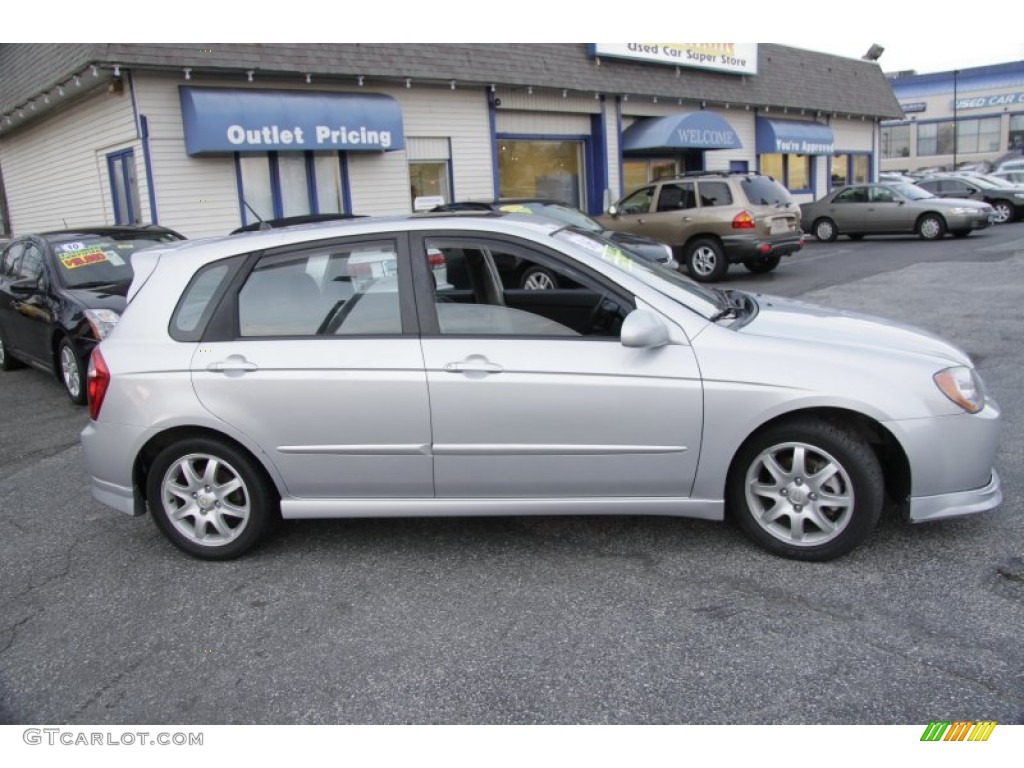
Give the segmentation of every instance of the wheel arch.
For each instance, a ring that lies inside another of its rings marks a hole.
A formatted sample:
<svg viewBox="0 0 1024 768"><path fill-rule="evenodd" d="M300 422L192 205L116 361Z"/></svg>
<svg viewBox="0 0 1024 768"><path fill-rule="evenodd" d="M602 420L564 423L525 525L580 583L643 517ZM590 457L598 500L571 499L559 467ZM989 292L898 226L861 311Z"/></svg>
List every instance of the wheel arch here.
<svg viewBox="0 0 1024 768"><path fill-rule="evenodd" d="M267 463L265 456L256 454L240 441L221 431L207 427L191 425L183 425L168 428L151 437L137 453L132 470L132 479L133 485L141 495L144 505L146 500L146 491L149 472L155 458L166 447L176 442L187 439L205 438L221 441L249 457L258 468L262 471L269 486L275 489L279 499L283 493L278 481L277 474Z"/></svg>
<svg viewBox="0 0 1024 768"><path fill-rule="evenodd" d="M940 219L947 228L948 230L948 221L943 213L937 210L922 211L915 220L914 229L917 231L923 219L929 216L934 216Z"/></svg>
<svg viewBox="0 0 1024 768"><path fill-rule="evenodd" d="M733 474L737 460L746 445L763 431L778 425L804 418L817 418L852 430L867 442L878 460L884 477L886 495L895 503L902 504L910 497L912 480L909 460L904 448L892 432L872 417L857 411L836 407L807 407L780 414L757 425L737 446L731 458L725 480L726 484ZM727 508L726 515L731 514Z"/></svg>

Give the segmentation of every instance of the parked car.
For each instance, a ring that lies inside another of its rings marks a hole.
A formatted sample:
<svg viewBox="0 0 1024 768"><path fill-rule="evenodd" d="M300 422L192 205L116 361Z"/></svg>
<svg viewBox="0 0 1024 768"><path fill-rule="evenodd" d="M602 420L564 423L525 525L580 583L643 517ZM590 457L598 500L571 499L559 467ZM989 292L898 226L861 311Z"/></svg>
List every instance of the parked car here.
<svg viewBox="0 0 1024 768"><path fill-rule="evenodd" d="M112 227L84 228L16 237L5 247L0 265L0 369L11 370L26 363L55 374L73 403L84 404L86 400L85 375L88 358L93 348L113 328L125 306L125 295L133 276L131 263L135 252L148 247L183 240L179 233L163 227Z"/></svg>
<svg viewBox="0 0 1024 768"><path fill-rule="evenodd" d="M817 201L801 205L803 227L821 241L833 241L841 234L856 240L868 235L917 233L923 240L939 240L948 232L958 237L968 236L974 230L986 228L995 220L995 212L989 204L968 200L944 200L921 188L917 185L901 184L858 184L837 188Z"/></svg>
<svg viewBox="0 0 1024 768"><path fill-rule="evenodd" d="M479 201L456 202L435 207L431 212L435 213L468 211L516 213L537 215L607 237L623 248L631 251L640 257L659 263L672 269L678 269L679 265L668 245L649 238L621 231L605 229L599 222L581 211L560 201L536 198L509 198L491 202ZM498 266L514 273L513 279L523 289L548 289L557 287L552 273L540 267L530 267L519 260Z"/></svg>
<svg viewBox="0 0 1024 768"><path fill-rule="evenodd" d="M918 182L918 186L939 197L952 199L982 201L992 206L995 212L995 223L1006 223L1014 221L1024 213L1024 186L1016 187L992 181L983 176L964 176L947 174L931 176Z"/></svg>
<svg viewBox="0 0 1024 768"><path fill-rule="evenodd" d="M1024 186L1024 169L1019 170L1002 170L994 171L988 175L992 178L999 178L1015 186Z"/></svg>
<svg viewBox="0 0 1024 768"><path fill-rule="evenodd" d="M751 174L701 172L680 177L658 180L635 191L609 208L608 214L598 219L607 228L643 235L671 245L693 279L703 283L722 280L731 263L743 263L751 273L764 273L776 269L782 257L798 251L803 245L800 223L800 211L785 188L770 177Z"/></svg>
<svg viewBox="0 0 1024 768"><path fill-rule="evenodd" d="M917 522L989 509L1001 503L1000 479L994 470L1000 415L965 353L935 336L894 323L780 298L707 288L600 237L532 214L385 218L188 243L172 251L139 252L128 306L116 330L92 354L88 384L91 421L81 435L95 498L129 515L148 511L170 542L198 558L223 559L240 555L259 541L274 518L449 515L662 514L721 520L728 508L752 539L774 554L819 561L845 554L871 534L888 494ZM532 261L576 282L573 288L533 291L502 285L494 259L506 253ZM461 258L471 281L466 290L442 285L432 272L437 254ZM349 269L354 259L387 265L356 285Z"/></svg>
<svg viewBox="0 0 1024 768"><path fill-rule="evenodd" d="M888 173L884 172L879 174L878 181L883 184L913 184L918 180L914 177L900 173Z"/></svg>

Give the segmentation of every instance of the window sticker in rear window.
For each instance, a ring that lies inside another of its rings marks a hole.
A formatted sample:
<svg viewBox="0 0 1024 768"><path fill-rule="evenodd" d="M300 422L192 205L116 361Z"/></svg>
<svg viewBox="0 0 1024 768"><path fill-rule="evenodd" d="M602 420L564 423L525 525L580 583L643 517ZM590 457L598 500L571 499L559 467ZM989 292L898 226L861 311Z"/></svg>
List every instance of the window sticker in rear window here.
<svg viewBox="0 0 1024 768"><path fill-rule="evenodd" d="M60 254L59 259L62 266L66 269L74 269L83 266L109 261L108 253L103 251L100 246L93 246L89 247L84 247L77 250L65 250Z"/></svg>

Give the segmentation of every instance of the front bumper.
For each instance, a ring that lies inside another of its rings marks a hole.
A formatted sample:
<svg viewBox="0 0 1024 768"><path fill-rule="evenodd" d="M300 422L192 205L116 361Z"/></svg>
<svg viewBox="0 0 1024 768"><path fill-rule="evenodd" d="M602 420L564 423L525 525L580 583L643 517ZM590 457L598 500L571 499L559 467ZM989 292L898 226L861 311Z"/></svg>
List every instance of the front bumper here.
<svg viewBox="0 0 1024 768"><path fill-rule="evenodd" d="M989 212L979 211L978 213L962 214L947 214L947 228L952 231L963 230L978 230L986 228L992 225L995 221L995 215L994 211Z"/></svg>
<svg viewBox="0 0 1024 768"><path fill-rule="evenodd" d="M1001 482L998 473L993 468L990 481L984 486L976 489L933 496L911 498L909 512L910 522L923 522L987 511L1002 503Z"/></svg>
<svg viewBox="0 0 1024 768"><path fill-rule="evenodd" d="M740 235L726 235L721 238L724 246L726 257L730 263L738 263L757 258L771 256L786 256L798 251L803 247L804 241L802 234L798 233L781 237L764 237L752 234Z"/></svg>

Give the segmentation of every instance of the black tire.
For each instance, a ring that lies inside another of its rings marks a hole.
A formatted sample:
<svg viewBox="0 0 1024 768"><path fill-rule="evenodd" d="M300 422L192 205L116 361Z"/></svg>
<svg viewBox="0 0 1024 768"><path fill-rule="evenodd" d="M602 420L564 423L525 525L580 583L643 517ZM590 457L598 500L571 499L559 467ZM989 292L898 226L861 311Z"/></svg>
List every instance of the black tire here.
<svg viewBox="0 0 1024 768"><path fill-rule="evenodd" d="M85 368L83 360L69 339L65 337L60 342L57 349L56 364L56 372L65 392L73 403L77 405L84 405L87 401L87 394Z"/></svg>
<svg viewBox="0 0 1024 768"><path fill-rule="evenodd" d="M842 426L814 418L802 418L770 426L752 436L738 452L730 469L726 493L730 513L745 533L759 545L773 554L797 560L826 561L847 554L867 537L875 527L882 511L884 499L884 479L877 457L863 438Z"/></svg>
<svg viewBox="0 0 1024 768"><path fill-rule="evenodd" d="M822 242L834 242L840 233L835 222L829 218L824 217L815 221L812 227L813 233L816 239Z"/></svg>
<svg viewBox="0 0 1024 768"><path fill-rule="evenodd" d="M246 453L216 438L198 437L179 441L161 450L151 465L146 484L148 505L157 527L177 547L195 557L207 560L226 560L240 556L258 543L279 514L278 494L261 466ZM183 471L186 464L191 470L191 478Z"/></svg>
<svg viewBox="0 0 1024 768"><path fill-rule="evenodd" d="M777 255L772 256L763 256L749 259L744 262L744 266L751 272L755 274L761 274L770 272L777 268L781 262L781 257Z"/></svg>
<svg viewBox="0 0 1024 768"><path fill-rule="evenodd" d="M925 240L941 240L946 233L947 229L946 223L943 217L937 214L926 214L918 220L917 227L917 232L920 237Z"/></svg>
<svg viewBox="0 0 1024 768"><path fill-rule="evenodd" d="M689 244L686 250L685 263L691 278L698 282L707 283L719 281L726 275L729 265L722 246L717 240L709 238L700 238Z"/></svg>
<svg viewBox="0 0 1024 768"><path fill-rule="evenodd" d="M526 290L551 290L558 287L556 275L546 268L534 265L529 267L523 271L520 277L520 288Z"/></svg>
<svg viewBox="0 0 1024 768"><path fill-rule="evenodd" d="M846 236L853 241L858 241L863 240L865 234L861 234L850 234Z"/></svg>
<svg viewBox="0 0 1024 768"><path fill-rule="evenodd" d="M10 354L5 335L0 329L0 370L7 371L15 370L24 367L24 363L14 357Z"/></svg>
<svg viewBox="0 0 1024 768"><path fill-rule="evenodd" d="M970 235L972 231L970 230L956 230L949 233L956 238L962 238L966 237Z"/></svg>
<svg viewBox="0 0 1024 768"><path fill-rule="evenodd" d="M1009 223L1015 220L1016 216L1016 208L1008 202L1001 200L990 202L996 213L995 223L1000 224L1005 223Z"/></svg>

